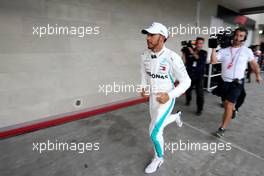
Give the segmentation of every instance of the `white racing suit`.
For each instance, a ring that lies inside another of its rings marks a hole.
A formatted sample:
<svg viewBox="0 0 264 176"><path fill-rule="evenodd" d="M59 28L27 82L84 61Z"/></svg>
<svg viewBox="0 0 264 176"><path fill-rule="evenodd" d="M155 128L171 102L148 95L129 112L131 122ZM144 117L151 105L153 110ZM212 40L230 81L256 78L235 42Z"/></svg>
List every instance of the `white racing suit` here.
<svg viewBox="0 0 264 176"><path fill-rule="evenodd" d="M171 115L175 103L175 99L181 95L190 87L191 81L188 75L184 64L180 56L174 52L168 49L164 46L162 50L158 53L154 53L149 50L144 52L141 57L141 84L149 94L149 101L151 121L149 128L149 132L154 145L155 152L155 156L162 157L164 153L164 148L163 129L169 124L175 121L175 115ZM167 92L169 96L169 101L164 104L161 104L156 100L158 92ZM174 83L176 79L180 82L175 88Z"/></svg>

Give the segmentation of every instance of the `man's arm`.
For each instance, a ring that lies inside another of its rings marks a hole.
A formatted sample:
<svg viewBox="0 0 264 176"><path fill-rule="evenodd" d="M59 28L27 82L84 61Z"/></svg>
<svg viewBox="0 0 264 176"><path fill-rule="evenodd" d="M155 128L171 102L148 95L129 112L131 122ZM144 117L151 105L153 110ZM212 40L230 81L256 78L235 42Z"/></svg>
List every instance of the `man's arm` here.
<svg viewBox="0 0 264 176"><path fill-rule="evenodd" d="M212 64L216 64L217 62L217 57L216 48L212 48L212 51L210 59L210 63Z"/></svg>
<svg viewBox="0 0 264 176"><path fill-rule="evenodd" d="M198 52L197 54L192 48L188 47L188 48L190 52L194 57L197 61L199 58Z"/></svg>
<svg viewBox="0 0 264 176"><path fill-rule="evenodd" d="M262 79L260 75L260 69L255 59L251 59L253 60L248 63L250 63L250 67L251 67L253 72L254 72L256 76L256 80L259 84L260 83Z"/></svg>
<svg viewBox="0 0 264 176"><path fill-rule="evenodd" d="M147 77L144 65L144 57L142 54L141 59L140 69L141 73L141 91L140 93L142 97L147 98L148 96L146 92L147 82Z"/></svg>
<svg viewBox="0 0 264 176"><path fill-rule="evenodd" d="M176 78L179 82L179 84L172 90L168 93L169 97L172 98L176 98L180 96L189 88L191 84L191 80L187 72L184 64L180 57L177 55L173 55L175 56L171 58L171 62L173 70L175 74Z"/></svg>
<svg viewBox="0 0 264 176"><path fill-rule="evenodd" d="M170 63L175 74L176 78L179 82L178 86L176 87L168 93L164 93L164 92L157 93L157 101L162 104L165 104L171 98L176 98L183 94L190 86L191 84L191 80L189 77L182 59L177 55L176 54L171 58L170 59Z"/></svg>

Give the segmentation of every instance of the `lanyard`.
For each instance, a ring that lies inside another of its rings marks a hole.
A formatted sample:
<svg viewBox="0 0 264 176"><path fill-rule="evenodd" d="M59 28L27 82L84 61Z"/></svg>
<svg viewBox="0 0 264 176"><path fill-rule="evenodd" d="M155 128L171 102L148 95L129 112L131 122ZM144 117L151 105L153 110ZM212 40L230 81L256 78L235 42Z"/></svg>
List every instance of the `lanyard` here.
<svg viewBox="0 0 264 176"><path fill-rule="evenodd" d="M232 68L234 60L240 56L242 47L233 55L232 48L233 47L230 47L231 57L231 61L228 65L227 68L228 69Z"/></svg>

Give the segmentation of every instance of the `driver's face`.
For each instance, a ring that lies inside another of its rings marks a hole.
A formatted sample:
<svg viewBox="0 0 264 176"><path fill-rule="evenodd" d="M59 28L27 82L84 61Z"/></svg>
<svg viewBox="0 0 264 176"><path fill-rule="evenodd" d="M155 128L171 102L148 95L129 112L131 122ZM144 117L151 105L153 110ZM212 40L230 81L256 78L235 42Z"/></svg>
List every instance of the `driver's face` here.
<svg viewBox="0 0 264 176"><path fill-rule="evenodd" d="M160 34L149 34L151 33L147 34L147 41L148 49L153 49L159 45L161 41L162 38Z"/></svg>

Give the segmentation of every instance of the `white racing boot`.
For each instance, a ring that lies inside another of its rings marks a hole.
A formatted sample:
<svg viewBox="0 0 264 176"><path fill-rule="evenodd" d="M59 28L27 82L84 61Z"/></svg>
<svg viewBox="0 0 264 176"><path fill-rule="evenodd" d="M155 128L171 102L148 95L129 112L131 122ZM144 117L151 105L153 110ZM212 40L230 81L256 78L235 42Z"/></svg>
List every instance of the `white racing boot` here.
<svg viewBox="0 0 264 176"><path fill-rule="evenodd" d="M148 174L156 172L158 168L162 165L164 161L163 158L161 158L155 157L151 162L145 169L145 173Z"/></svg>

